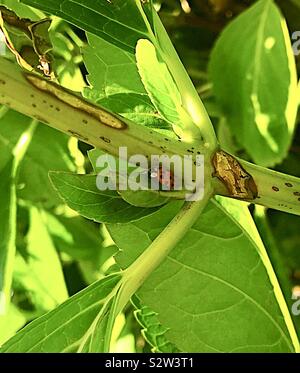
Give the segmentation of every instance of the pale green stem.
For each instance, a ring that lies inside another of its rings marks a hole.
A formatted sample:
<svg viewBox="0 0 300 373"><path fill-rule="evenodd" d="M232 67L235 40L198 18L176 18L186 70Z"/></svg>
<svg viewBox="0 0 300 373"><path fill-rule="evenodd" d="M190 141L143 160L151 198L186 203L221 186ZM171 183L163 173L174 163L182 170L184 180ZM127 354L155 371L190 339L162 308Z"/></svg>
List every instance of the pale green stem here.
<svg viewBox="0 0 300 373"><path fill-rule="evenodd" d="M124 274L124 278L117 310L119 313L124 307L130 298L139 288L149 276L167 257L172 250L186 234L196 221L205 207L212 195L212 189L206 190L203 200L192 202L186 202L178 213L167 226L143 253L137 258L135 262L126 269Z"/></svg>
<svg viewBox="0 0 300 373"><path fill-rule="evenodd" d="M105 340L103 348L103 352L109 352L110 348L112 331L117 316L124 308L131 298L153 272L166 258L197 220L212 195L212 190L210 184L203 199L195 202L185 202L183 206L178 213L142 254L126 269L121 273L122 277L119 282L105 300L100 311L82 340L78 349L78 353L85 350L86 345L93 336L94 331L97 327L97 324L102 322L103 315L109 310L109 319L107 323Z"/></svg>
<svg viewBox="0 0 300 373"><path fill-rule="evenodd" d="M0 103L5 105L28 116L32 117L56 129L78 138L83 141L114 155L119 156L119 151L120 147L127 146L128 156L139 154L143 154L149 157L153 154L158 155L168 154L169 155L187 155L190 145L172 138L167 138L154 130L150 129L121 117L115 114L110 114L107 109L89 103L77 95L70 91L66 91L56 85L56 91L60 91L60 98L48 92L47 88L51 87L47 81L35 78L44 87L42 88L35 86L26 79L27 75L21 72L20 68L14 64L0 57ZM124 123L124 127L119 128L103 123L88 110L92 106L95 114L97 110L103 114L112 115ZM196 150L205 155L207 160L209 160L211 151L200 143ZM77 109L79 101L81 108ZM193 157L197 157L194 153Z"/></svg>

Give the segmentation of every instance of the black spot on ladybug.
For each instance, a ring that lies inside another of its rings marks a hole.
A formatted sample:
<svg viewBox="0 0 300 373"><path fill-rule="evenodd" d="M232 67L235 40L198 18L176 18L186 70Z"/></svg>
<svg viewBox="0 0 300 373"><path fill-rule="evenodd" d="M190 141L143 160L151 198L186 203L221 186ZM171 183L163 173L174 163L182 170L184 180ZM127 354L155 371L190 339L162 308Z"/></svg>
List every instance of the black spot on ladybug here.
<svg viewBox="0 0 300 373"><path fill-rule="evenodd" d="M279 190L279 188L275 186L273 186L272 189L273 191L278 192Z"/></svg>
<svg viewBox="0 0 300 373"><path fill-rule="evenodd" d="M290 183L286 183L284 184L288 187L292 187L294 186Z"/></svg>
<svg viewBox="0 0 300 373"><path fill-rule="evenodd" d="M84 119L81 121L85 124L88 124L88 121L85 119Z"/></svg>
<svg viewBox="0 0 300 373"><path fill-rule="evenodd" d="M296 196L300 196L300 192L294 192L293 194Z"/></svg>
<svg viewBox="0 0 300 373"><path fill-rule="evenodd" d="M165 141L169 141L169 139L168 138L164 138Z"/></svg>
<svg viewBox="0 0 300 373"><path fill-rule="evenodd" d="M194 151L189 149L187 149L187 152L192 153L194 153Z"/></svg>

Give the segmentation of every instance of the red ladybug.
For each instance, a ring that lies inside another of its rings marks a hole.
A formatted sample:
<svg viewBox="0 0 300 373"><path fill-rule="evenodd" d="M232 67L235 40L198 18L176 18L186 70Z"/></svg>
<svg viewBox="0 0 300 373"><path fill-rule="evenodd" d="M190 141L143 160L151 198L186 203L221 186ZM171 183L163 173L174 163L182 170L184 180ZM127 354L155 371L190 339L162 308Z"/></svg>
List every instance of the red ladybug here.
<svg viewBox="0 0 300 373"><path fill-rule="evenodd" d="M154 170L154 172L151 172L151 177L153 177L157 178L161 186L164 186L168 188L168 190L173 190L175 182L174 181L174 176L173 172L168 170L169 171L164 170L164 172L161 165L158 170Z"/></svg>

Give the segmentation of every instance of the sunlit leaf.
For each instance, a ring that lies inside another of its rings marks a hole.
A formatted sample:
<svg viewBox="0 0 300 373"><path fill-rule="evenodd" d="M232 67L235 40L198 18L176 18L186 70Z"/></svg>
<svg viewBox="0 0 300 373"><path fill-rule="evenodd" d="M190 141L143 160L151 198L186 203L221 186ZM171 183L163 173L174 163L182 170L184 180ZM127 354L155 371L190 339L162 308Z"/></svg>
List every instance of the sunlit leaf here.
<svg viewBox="0 0 300 373"><path fill-rule="evenodd" d="M119 194L113 190L102 191L97 188L96 181L97 175L76 175L58 172L51 172L50 174L52 182L56 189L67 204L70 207L89 219L99 222L113 222L122 223L130 221L137 220L146 215L151 214L157 210L153 208L146 209L132 206L122 200Z"/></svg>
<svg viewBox="0 0 300 373"><path fill-rule="evenodd" d="M287 352L295 350L273 291L273 288L255 243L241 227L215 203L210 203L198 221L166 259L164 263L153 273L137 293L143 305L148 306L156 313L159 321L168 330L165 334L166 338L182 351L193 352L252 352L256 351L263 352ZM116 258L121 267L126 267L147 247L170 220L178 208L178 204L170 204L155 214L139 221L123 225L108 225L109 230L117 245L122 250Z"/></svg>
<svg viewBox="0 0 300 373"><path fill-rule="evenodd" d="M69 299L54 310L39 318L32 322L14 337L10 339L7 343L2 346L1 352L76 352L82 342L86 337L90 327L106 302L108 296L120 280L120 275L112 275L93 284ZM99 340L98 348L101 349L101 344Z"/></svg>
<svg viewBox="0 0 300 373"><path fill-rule="evenodd" d="M260 0L230 23L219 39L213 51L210 66L210 70L214 88L214 92L226 118L227 123L236 138L243 146L255 162L267 166L271 166L281 161L286 156L293 135L298 104L298 95L295 63L288 32L285 21L277 7L271 0Z"/></svg>

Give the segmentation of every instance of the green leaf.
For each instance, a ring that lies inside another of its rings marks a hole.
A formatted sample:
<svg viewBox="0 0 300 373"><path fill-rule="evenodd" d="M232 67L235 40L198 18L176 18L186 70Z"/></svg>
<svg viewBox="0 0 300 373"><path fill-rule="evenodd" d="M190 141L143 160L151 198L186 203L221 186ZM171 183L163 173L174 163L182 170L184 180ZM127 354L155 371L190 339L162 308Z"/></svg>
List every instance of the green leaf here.
<svg viewBox="0 0 300 373"><path fill-rule="evenodd" d="M44 13L28 6L22 4L18 1L14 0L0 0L0 4L5 6L9 9L13 10L19 17L28 18L32 20L36 20L36 21L42 18L44 18Z"/></svg>
<svg viewBox="0 0 300 373"><path fill-rule="evenodd" d="M292 0L290 1L298 7L300 7L300 0Z"/></svg>
<svg viewBox="0 0 300 373"><path fill-rule="evenodd" d="M13 336L26 322L26 318L15 305L11 304L10 303L8 311L6 315L2 315L0 314L0 346L7 340Z"/></svg>
<svg viewBox="0 0 300 373"><path fill-rule="evenodd" d="M56 249L60 252L66 253L71 258L78 262L80 268L85 280L88 284L93 282L104 276L113 256L117 250L116 246L112 245L108 246L103 240L102 236L100 233L99 225L85 219L79 216L72 217L60 216L51 214L44 211L45 223L54 245Z"/></svg>
<svg viewBox="0 0 300 373"><path fill-rule="evenodd" d="M90 95L96 94L98 99L121 93L132 93L140 95L145 95L146 93L138 73L134 56L130 53L90 33L87 33L88 44L83 50L84 62L89 73L88 78L90 85L93 89L86 89L86 93L90 91ZM126 74L124 74L124 70L126 70Z"/></svg>
<svg viewBox="0 0 300 373"><path fill-rule="evenodd" d="M0 26L7 46L15 55L18 64L27 70L39 73L43 72L45 76L52 77L50 65L51 61L51 57L49 53L52 49L48 31L51 24L51 19L45 19L37 21L32 21L27 18L20 18L12 11L3 6L0 6Z"/></svg>
<svg viewBox="0 0 300 373"><path fill-rule="evenodd" d="M163 205L169 201L169 197L164 197L159 194L158 191L146 190L139 190L135 191L129 190L118 190L119 195L121 196L123 200L131 205L138 207L143 207L147 208L152 207L157 207ZM98 168L96 164L98 157L106 153L98 149L94 149L88 152L89 158L92 164L94 171L97 172ZM116 164L118 164L118 160L116 158Z"/></svg>
<svg viewBox="0 0 300 373"><path fill-rule="evenodd" d="M159 322L168 330L164 336L181 351L194 352L227 352L231 351L240 352L286 352L295 351L292 341L273 291L273 287L260 256L262 255L255 241L216 203L210 203L197 222L180 243L170 254L165 261L148 279L137 293L144 305L149 307L158 314ZM151 216L129 224L119 225L109 224L108 228L118 247L122 250L116 260L125 269L147 247L169 222L179 208L177 203L171 203Z"/></svg>
<svg viewBox="0 0 300 373"><path fill-rule="evenodd" d="M165 334L168 329L164 327L160 324L156 313L146 306L142 305L138 297L136 295L132 298L132 302L135 308L134 314L137 320L143 328L142 333L143 336L146 340L153 348L154 352L166 352L164 353L181 352L165 338Z"/></svg>
<svg viewBox="0 0 300 373"><path fill-rule="evenodd" d="M77 40L74 36L73 31L69 25L65 22L59 21L61 22L54 23L50 30L49 34L53 47L53 69L56 77L59 84L73 91L81 92L86 85L79 64L82 59L82 55L80 49L82 45L81 39Z"/></svg>
<svg viewBox="0 0 300 373"><path fill-rule="evenodd" d="M93 262L95 266L99 266L103 241L101 238L100 233L99 226L79 216L69 217L58 215L54 215L45 211L44 210L43 216L48 231L55 246L58 251L66 253L76 260L89 260Z"/></svg>
<svg viewBox="0 0 300 373"><path fill-rule="evenodd" d="M90 338L90 332L95 330L93 322L102 320L105 323L109 308L107 305L114 289L117 288L121 278L120 274L114 274L96 282L70 298L65 302L52 311L35 320L28 325L6 343L2 346L1 352L77 352L81 344L88 347L83 341L94 342ZM105 337L103 340L97 340L98 344L97 347L99 351L105 341ZM100 317L101 311L105 311L102 318Z"/></svg>
<svg viewBox="0 0 300 373"><path fill-rule="evenodd" d="M123 200L130 204L134 206L148 208L161 206L167 203L170 199L171 198L160 196L158 192L149 190L145 191L141 190L137 191L125 190L127 191L119 191L119 194L122 196Z"/></svg>
<svg viewBox="0 0 300 373"><path fill-rule="evenodd" d="M28 150L28 157L25 158L20 173L19 183L23 184L21 189L18 194L19 197L36 203L41 203L48 208L60 202L50 183L48 177L49 170L70 171L75 171L75 166L68 149L68 145L69 137L60 133L53 129L41 124L38 128L35 135L34 140ZM31 193L34 189L35 193Z"/></svg>
<svg viewBox="0 0 300 373"><path fill-rule="evenodd" d="M154 213L157 209L153 208L146 209L132 206L123 201L119 194L115 191L108 190L106 191L100 191L97 187L96 183L97 175L77 175L60 172L51 172L50 175L51 180L55 188L67 204L68 206L87 218L99 222L105 222L124 223L130 221L137 220L147 215Z"/></svg>
<svg viewBox="0 0 300 373"><path fill-rule="evenodd" d="M172 125L163 119L152 104L148 96L147 95L127 94L116 94L102 99L96 102L100 103L99 104L110 109L110 110L123 116L139 124L152 128L169 137L177 138L172 129ZM91 94L95 98L97 91L95 92Z"/></svg>
<svg viewBox="0 0 300 373"><path fill-rule="evenodd" d="M18 139L13 149L6 148L5 154L0 162L0 204L1 208L0 213L0 235L1 239L0 248L0 314L5 315L10 302L12 277L16 247L16 234L17 212L16 203L17 199L16 194L16 184L17 172L27 150L36 127L36 123L32 120L28 126L23 129L18 135ZM0 122L7 111L7 109L3 108L0 114Z"/></svg>
<svg viewBox="0 0 300 373"><path fill-rule="evenodd" d="M148 97L138 72L135 59L133 55L113 45L98 37L88 33L88 45L84 50L84 61L89 73L88 78L91 87L84 89L84 96L89 99L137 123L155 128L172 130L172 127L162 119ZM125 68L126 74L123 73Z"/></svg>
<svg viewBox="0 0 300 373"><path fill-rule="evenodd" d="M181 118L184 122L181 125L184 129L186 141L191 142L200 143L204 140L207 148L211 148L212 150L217 147L217 140L210 119L197 91L194 86L173 45L157 13L153 11L153 28L155 31L156 40L154 44L159 56L167 66L170 73L180 93L182 102L183 109L180 114Z"/></svg>
<svg viewBox="0 0 300 373"><path fill-rule="evenodd" d="M48 179L48 174L49 170L71 171L75 171L75 167L72 159L69 153L68 146L69 137L53 129L41 124L37 128L33 136L33 140L30 144L19 170L17 194L19 198L38 204L42 204L46 207L52 207L60 202ZM33 120L12 110L8 110L0 119L0 148L1 152L0 161L0 170L7 161L9 156L9 150L13 149L18 140L20 135Z"/></svg>
<svg viewBox="0 0 300 373"><path fill-rule="evenodd" d="M213 51L210 64L210 71L214 88L214 92L226 118L227 122L236 138L244 147L255 162L261 165L270 166L280 162L286 155L290 145L295 125L295 121L298 104L297 81L295 63L287 28L284 20L275 4L270 0L260 0L230 23L222 34Z"/></svg>
<svg viewBox="0 0 300 373"><path fill-rule="evenodd" d="M293 215L280 213L272 214L270 210L267 215L268 211L260 206L255 206L255 220L262 238L267 247L269 255L284 293L286 301L291 310L296 299L292 297L292 294L296 292L296 289L299 282L300 256L298 248L298 244L300 236L299 227L299 218L295 218ZM299 337L300 327L300 320L297 313L292 312L293 321L296 327Z"/></svg>
<svg viewBox="0 0 300 373"><path fill-rule="evenodd" d="M42 2L38 0L20 0L25 4L30 5L36 8L55 15L64 19L83 29L101 37L110 43L115 45L124 50L133 53L137 40L141 38L151 37L141 11L141 5L139 1L129 0L116 0L112 1L94 0L69 0L61 2L60 0L46 0Z"/></svg>
<svg viewBox="0 0 300 373"><path fill-rule="evenodd" d="M160 58L153 44L148 40L143 39L138 41L136 51L136 55L138 70L145 88L153 104L161 115L169 124L173 125L174 130L180 137L184 137L186 128L185 127L185 121L188 115L182 106L181 95L170 73L166 64Z"/></svg>
<svg viewBox="0 0 300 373"><path fill-rule="evenodd" d="M17 257L16 262L16 267L14 273L14 283L16 287L24 290L29 293L33 304L40 310L46 311L50 310L67 299L68 295L60 261L51 237L48 232L45 219L41 211L32 206L29 211L30 221L29 231L26 238L27 242L26 248L22 255Z"/></svg>
<svg viewBox="0 0 300 373"><path fill-rule="evenodd" d="M5 315L7 311L7 307L10 300L10 293L15 252L16 248L15 244L16 236L16 190L14 176L15 178L15 161L13 157L0 172L0 207L1 205L0 214L0 235L1 239L0 244L0 315Z"/></svg>

